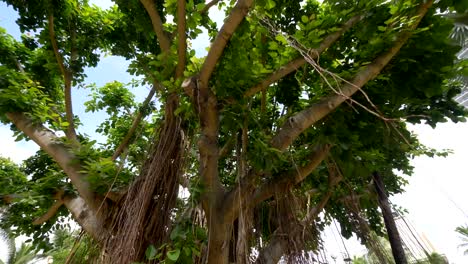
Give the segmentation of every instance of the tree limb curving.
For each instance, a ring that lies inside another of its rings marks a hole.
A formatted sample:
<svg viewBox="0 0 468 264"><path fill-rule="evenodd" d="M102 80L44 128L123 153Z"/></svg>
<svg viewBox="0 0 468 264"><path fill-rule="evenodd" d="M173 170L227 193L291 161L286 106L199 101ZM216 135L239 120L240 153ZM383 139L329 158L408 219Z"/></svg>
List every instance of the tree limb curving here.
<svg viewBox="0 0 468 264"><path fill-rule="evenodd" d="M66 132L66 137L74 143L78 143L74 122L74 116L73 112L71 91L72 85L72 73L64 64L63 58L59 51L54 28L54 17L51 13L48 17L48 21L49 37L52 45L53 51L55 56L61 72L64 79L64 93L65 101L66 117L68 124ZM74 59L76 56L76 49L72 49L71 59ZM74 40L74 34L72 31L72 43Z"/></svg>
<svg viewBox="0 0 468 264"><path fill-rule="evenodd" d="M131 142L130 141L135 132L142 120L144 116L143 115L143 108L147 107L148 106L156 91L160 84L155 81L154 81L151 89L144 101L141 108L140 109L134 119L130 128L118 147L116 149L112 157L112 160L116 160L128 146Z"/></svg>
<svg viewBox="0 0 468 264"><path fill-rule="evenodd" d="M271 74L265 79L256 85L252 87L244 93L244 97L250 97L259 92L265 89L272 84L306 64L306 61L304 57L300 57L293 60L282 66L277 70ZM351 18L345 22L340 30L330 34L321 42L318 48L310 50L308 54L312 59L316 59L323 52L327 49L335 42L348 30L363 18L361 15L356 15Z"/></svg>
<svg viewBox="0 0 468 264"><path fill-rule="evenodd" d="M153 0L140 0L140 1L144 7L150 17L152 23L153 29L156 35L163 53L169 53L170 47L170 43L169 39L165 33L163 27L162 21Z"/></svg>
<svg viewBox="0 0 468 264"><path fill-rule="evenodd" d="M20 130L24 133L52 157L68 176L80 195L88 203L91 208L96 209L98 205L95 199L95 194L91 189L89 183L86 179L87 176L81 172L82 168L75 158L75 155L69 151L69 150L52 131L44 127L43 125L35 123L23 113L15 113L6 113L7 118Z"/></svg>
<svg viewBox="0 0 468 264"><path fill-rule="evenodd" d="M201 69L200 74L200 82L202 83L202 87L206 86L207 89L208 82L214 70L216 65L224 50L229 40L241 22L247 14L254 1L252 0L238 0L237 3L232 10L211 46L209 52Z"/></svg>
<svg viewBox="0 0 468 264"><path fill-rule="evenodd" d="M329 114L345 101L358 91L369 81L375 78L398 52L411 36L413 31L418 25L432 3L432 0L425 4L421 5L417 13L418 20L400 34L390 49L376 58L373 62L369 64L357 73L351 81L343 84L339 89L339 93L329 96L314 104L308 108L297 113L288 119L283 125L272 140L272 147L284 151L299 135L318 121Z"/></svg>
<svg viewBox="0 0 468 264"><path fill-rule="evenodd" d="M109 235L96 215L94 210L89 207L83 198L70 196L64 196L63 203L71 213L74 220L78 222L80 226L98 242L103 242L105 238Z"/></svg>
<svg viewBox="0 0 468 264"><path fill-rule="evenodd" d="M309 156L308 160L310 161L306 166L300 167L292 167L289 172L278 178L268 180L255 189L254 182L259 178L260 173L251 170L245 178L241 180L237 187L228 193L224 201L224 205L226 212L226 218L233 220L237 218L240 210L239 205L242 204L248 207L252 207L273 196L277 193L282 193L291 189L297 184L303 181L309 174L313 172L320 163L328 156L331 146L329 145L318 145Z"/></svg>

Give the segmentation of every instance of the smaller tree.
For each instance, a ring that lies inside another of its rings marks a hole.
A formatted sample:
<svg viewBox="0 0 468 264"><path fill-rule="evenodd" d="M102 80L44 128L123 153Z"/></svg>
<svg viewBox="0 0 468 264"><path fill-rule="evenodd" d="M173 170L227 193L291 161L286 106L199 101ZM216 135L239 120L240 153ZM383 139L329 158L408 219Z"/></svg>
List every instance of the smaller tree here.
<svg viewBox="0 0 468 264"><path fill-rule="evenodd" d="M20 247L18 248L15 247L14 238L12 237L8 237L9 250L6 263L1 260L0 259L0 264L27 264L31 262L33 260L41 256L36 254L37 253L33 245L28 243L21 243Z"/></svg>
<svg viewBox="0 0 468 264"><path fill-rule="evenodd" d="M462 242L458 247L463 249L464 251L464 255L468 255L468 226L460 226L455 229L455 231L458 233L459 237L462 241Z"/></svg>
<svg viewBox="0 0 468 264"><path fill-rule="evenodd" d="M52 250L48 252L48 255L52 257L53 261L52 263L57 264L67 263L72 264L89 263L93 263L98 258L99 254L98 248L92 240L87 235L82 232L72 231L67 230L69 229L57 229L54 233L53 243Z"/></svg>

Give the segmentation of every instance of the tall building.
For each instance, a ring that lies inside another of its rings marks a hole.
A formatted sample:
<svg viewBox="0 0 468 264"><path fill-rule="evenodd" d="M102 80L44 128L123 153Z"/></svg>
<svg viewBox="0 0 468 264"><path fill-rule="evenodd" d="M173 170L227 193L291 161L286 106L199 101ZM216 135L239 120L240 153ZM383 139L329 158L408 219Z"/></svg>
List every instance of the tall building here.
<svg viewBox="0 0 468 264"><path fill-rule="evenodd" d="M466 86L461 93L456 97L455 96L455 101L456 101L460 104L468 108L468 89Z"/></svg>
<svg viewBox="0 0 468 264"><path fill-rule="evenodd" d="M464 88L460 94L456 97L455 98L456 101L462 105L468 108L468 76L458 76L457 79L458 80L462 83L464 84ZM458 55L459 60L468 59L468 45L466 45Z"/></svg>
<svg viewBox="0 0 468 264"><path fill-rule="evenodd" d="M461 14L449 14L445 16L452 18L454 23L454 28L452 32L450 37L460 45L462 46L462 50L457 54L458 59L461 60L468 59L468 13ZM468 75L462 75L455 78L463 84L464 84L464 88L460 94L454 99L462 105L468 108Z"/></svg>

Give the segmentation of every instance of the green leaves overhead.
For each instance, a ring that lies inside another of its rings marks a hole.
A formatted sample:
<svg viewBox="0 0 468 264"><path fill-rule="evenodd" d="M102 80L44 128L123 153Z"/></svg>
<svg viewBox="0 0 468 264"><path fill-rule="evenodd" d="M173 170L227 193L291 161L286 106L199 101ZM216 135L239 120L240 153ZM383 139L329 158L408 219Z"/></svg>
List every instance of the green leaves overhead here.
<svg viewBox="0 0 468 264"><path fill-rule="evenodd" d="M29 41L31 47L39 45L51 49L50 23L49 19L53 17L53 25L59 50L64 59L64 65L73 72L75 81L82 81L84 76L83 69L88 66L96 66L99 59L98 49L104 50L109 46L106 42L106 34L110 33L113 29L112 23L118 19L111 11L104 11L95 6L89 6L86 1L56 1L50 0L22 2L24 1L6 1L13 6L20 14L20 19L17 21L22 32L34 35L35 41Z"/></svg>
<svg viewBox="0 0 468 264"><path fill-rule="evenodd" d="M343 234L348 237L358 232L359 216L364 217L374 231L381 234L382 224L376 200L369 188L372 172L380 171L389 194L401 193L407 181L401 174L412 174L410 159L417 155L445 154L425 148L407 128L405 122L435 124L448 120L463 121L468 112L452 100L461 88L452 78L455 74L466 72L466 61L455 62L459 47L448 40L454 23L436 12L465 12L467 6L456 1L437 1L419 24L421 1L416 0L322 1L256 0L251 7L249 1L219 1L187 0L183 6L176 0L145 2L145 6L138 0L114 0L115 5L105 11L82 0L46 0L32 1L6 0L20 15L18 22L24 35L17 41L0 28L0 118L3 123L14 123L24 131L16 131L19 139L29 136L50 154L40 151L20 167L0 158L0 176L2 192L23 194L2 213L2 225L16 225L18 234L32 235L42 249L48 247L46 238L54 228L62 227L67 211L63 208L47 222L38 227L27 224L44 214L55 201L51 195L61 192L71 196L80 195L93 211L92 203L112 192L114 200L108 199L102 209L110 218L121 209L120 198L133 199L139 185L152 182L140 174L146 159L155 165L158 160L147 156L151 147L158 146L174 150L174 158L166 151L152 151L168 161L156 175L179 177L185 188L175 208L167 208L167 223L161 224L161 236L167 235L167 239L149 238L153 234L133 233L142 235L139 257L167 263L191 263L203 253L208 239L206 227L220 220L224 226L215 230L236 230L240 225L237 217L241 204L232 201L246 199L255 212L249 230L257 239L244 239L249 248L260 249L260 237L269 245L276 233L262 224L283 228L276 218L283 215L274 207L292 196L299 206L288 205L288 226L303 220L309 208L327 197L325 216L316 222L300 223L317 232L334 218L341 223ZM87 115L95 114L101 119L96 131L103 140L95 140L78 133L76 143L59 136L80 118L72 115L70 93L72 87L86 88L90 96L84 107ZM137 79L128 84L112 81L100 87L84 82L86 68L96 66L107 53L128 59L128 72ZM203 38L209 52L207 58L195 56L201 51L193 49ZM353 200L363 211L355 213L346 198L354 193L360 198ZM137 88L143 95L151 91L144 103L138 103L133 93ZM148 206L141 219L153 219L155 208ZM175 188L164 189L162 185L159 194L176 197ZM106 217L102 229L114 235L126 229L110 230ZM142 201L164 201L142 192ZM316 249L317 243L308 238L305 249ZM228 16L223 27L213 22L223 20L224 13ZM334 177L342 179L336 186L328 181ZM222 239L220 247L236 244ZM183 9L187 28L181 27ZM203 213L197 211L197 203L202 203ZM217 6L219 18L212 17ZM207 215L217 220L204 221ZM155 241L165 241L160 245L153 245ZM208 13L207 6L216 5ZM177 140L168 144L173 135ZM51 158L59 160L61 168Z"/></svg>
<svg viewBox="0 0 468 264"><path fill-rule="evenodd" d="M2 212L0 219L0 229L10 230L13 236L26 235L33 238L34 247L47 250L50 247L49 236L54 229L65 227L64 217L69 213L64 208L60 209L52 218L51 220L39 226L32 225L32 222L46 213L48 209L54 202L53 196L61 187L72 193L72 189L65 179L65 174L58 169L56 163L41 150L37 154L26 160L24 166L18 166L8 159L0 158L0 192Z"/></svg>

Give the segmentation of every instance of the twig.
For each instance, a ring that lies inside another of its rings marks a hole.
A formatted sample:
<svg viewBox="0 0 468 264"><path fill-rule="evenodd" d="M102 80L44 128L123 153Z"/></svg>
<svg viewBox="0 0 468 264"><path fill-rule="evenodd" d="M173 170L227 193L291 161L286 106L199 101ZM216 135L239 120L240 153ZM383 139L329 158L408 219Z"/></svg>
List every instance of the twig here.
<svg viewBox="0 0 468 264"><path fill-rule="evenodd" d="M200 11L200 14L204 14L208 12L210 8L217 4L217 3L221 1L219 0L213 0L207 3L206 4L204 8Z"/></svg>
<svg viewBox="0 0 468 264"><path fill-rule="evenodd" d="M120 144L115 151L112 157L113 161L117 159L121 154L128 146L130 144L130 140L132 137L143 118L143 110L148 106L156 91L159 86L159 85L155 80L150 91L144 101L132 123L132 124L129 130Z"/></svg>

